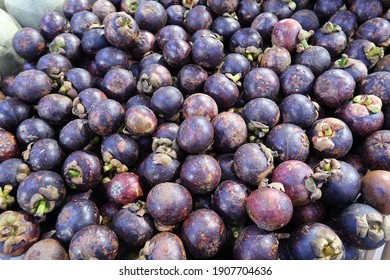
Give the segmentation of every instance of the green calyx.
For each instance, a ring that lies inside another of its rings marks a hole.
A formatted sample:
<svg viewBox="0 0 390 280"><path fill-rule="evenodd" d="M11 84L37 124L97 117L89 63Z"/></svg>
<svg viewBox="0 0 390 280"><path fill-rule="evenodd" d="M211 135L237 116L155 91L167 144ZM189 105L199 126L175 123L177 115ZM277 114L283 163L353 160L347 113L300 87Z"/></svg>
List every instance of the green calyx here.
<svg viewBox="0 0 390 280"><path fill-rule="evenodd" d="M353 102L356 103L363 105L372 113L378 113L382 111L382 103L381 99L374 95L358 95L353 98Z"/></svg>
<svg viewBox="0 0 390 280"><path fill-rule="evenodd" d="M342 29L339 25L331 23L332 22L328 21L322 26L321 31L324 34L329 34L342 31Z"/></svg>
<svg viewBox="0 0 390 280"><path fill-rule="evenodd" d="M79 176L80 176L80 171L79 171L75 169L69 169L68 172L69 177L71 178L75 178Z"/></svg>
<svg viewBox="0 0 390 280"><path fill-rule="evenodd" d="M326 229L322 229L318 231L316 239L312 241L311 246L314 253L319 259L326 260L337 260L341 259L344 255L342 249L342 243L340 239L330 230Z"/></svg>
<svg viewBox="0 0 390 280"><path fill-rule="evenodd" d="M36 217L43 218L45 214L49 212L49 206L46 200L42 200L40 201L39 201L37 206L36 211L34 215Z"/></svg>
<svg viewBox="0 0 390 280"><path fill-rule="evenodd" d="M12 185L5 185L2 189L0 186L0 209L5 210L15 202L15 198L9 194L11 193L13 189Z"/></svg>

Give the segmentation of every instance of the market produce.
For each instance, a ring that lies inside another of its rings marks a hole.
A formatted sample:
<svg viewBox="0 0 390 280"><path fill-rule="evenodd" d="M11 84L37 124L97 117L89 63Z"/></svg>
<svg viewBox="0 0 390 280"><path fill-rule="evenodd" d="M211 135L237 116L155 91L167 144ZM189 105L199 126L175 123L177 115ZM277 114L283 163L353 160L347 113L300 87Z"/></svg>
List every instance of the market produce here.
<svg viewBox="0 0 390 280"><path fill-rule="evenodd" d="M330 260L363 258L367 250L380 249L390 238L390 53L389 2L384 0L262 0L155 1L141 0L6 1L7 10L16 20L0 9L0 258L91 260L135 259L139 260L232 259L240 260L313 259Z"/></svg>

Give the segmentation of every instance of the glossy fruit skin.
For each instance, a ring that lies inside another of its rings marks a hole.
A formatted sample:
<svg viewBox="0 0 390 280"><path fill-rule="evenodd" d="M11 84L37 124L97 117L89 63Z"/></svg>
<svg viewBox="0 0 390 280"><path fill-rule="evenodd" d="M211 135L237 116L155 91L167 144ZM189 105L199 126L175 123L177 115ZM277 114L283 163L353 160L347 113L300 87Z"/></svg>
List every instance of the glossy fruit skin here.
<svg viewBox="0 0 390 280"><path fill-rule="evenodd" d="M255 68L247 74L244 80L243 85L243 97L249 101L261 97L268 98L274 100L277 98L280 87L279 79L275 72L267 68Z"/></svg>
<svg viewBox="0 0 390 280"><path fill-rule="evenodd" d="M243 118L239 115L235 113L227 112L222 112L213 118L211 123L212 123L214 130L214 147L222 151L227 152L233 152L243 144L246 142L247 135L247 131L246 124Z"/></svg>
<svg viewBox="0 0 390 280"><path fill-rule="evenodd" d="M272 31L271 40L273 46L278 46L286 48L290 53L294 53L299 42L298 35L302 28L298 21L292 19L286 18L288 19L283 19L275 23L274 27Z"/></svg>
<svg viewBox="0 0 390 280"><path fill-rule="evenodd" d="M277 151L279 155L278 158L280 161L295 160L305 161L309 154L310 143L308 137L303 129L293 124L285 123L276 126L268 133L266 142L266 146L273 150L273 151Z"/></svg>
<svg viewBox="0 0 390 280"><path fill-rule="evenodd" d="M358 27L356 34L356 38L361 39L366 39L372 42L377 45L381 46L386 44L386 40L389 38L390 34L390 24L387 20L383 18L377 17L378 18L373 18L368 20Z"/></svg>
<svg viewBox="0 0 390 280"><path fill-rule="evenodd" d="M339 236L329 227L324 224L320 223L308 223L303 225L299 228L293 232L288 242L288 251L292 259L306 260L321 259L345 259L345 249L343 244ZM329 255L316 253L314 247L317 242L322 242L326 244L325 246L334 246L338 252L333 255Z"/></svg>
<svg viewBox="0 0 390 280"><path fill-rule="evenodd" d="M176 69L179 69L190 62L191 58L191 47L186 41L177 39L175 40L169 41L165 44L163 48L163 52L164 58L168 64L172 67Z"/></svg>
<svg viewBox="0 0 390 280"><path fill-rule="evenodd" d="M140 30L136 39L136 41L133 47L131 47L131 53L133 58L139 60L141 60L143 56L147 53L154 51L155 51L156 47L156 37L151 32L144 30Z"/></svg>
<svg viewBox="0 0 390 280"><path fill-rule="evenodd" d="M140 251L138 259L155 260L186 260L186 252L182 241L176 234L169 232L160 232L152 237L147 243L144 248Z"/></svg>
<svg viewBox="0 0 390 280"><path fill-rule="evenodd" d="M355 39L354 41L348 44L346 50L345 48L345 52L348 56L349 57L357 59L363 62L369 69L373 67L379 59L383 57L383 49L379 47L378 47L373 43L365 39Z"/></svg>
<svg viewBox="0 0 390 280"><path fill-rule="evenodd" d="M157 118L152 110L142 105L137 105L130 108L126 110L125 119L124 119L126 127L130 134L134 136L147 136L153 134L157 127Z"/></svg>
<svg viewBox="0 0 390 280"><path fill-rule="evenodd" d="M134 18L138 25L140 29L147 30L154 34L160 30L160 29L166 25L167 19L167 14L163 6L159 2L149 1L143 1L138 7L134 14Z"/></svg>
<svg viewBox="0 0 390 280"><path fill-rule="evenodd" d="M213 98L208 95L201 93L196 93L188 96L184 101L182 106L181 114L184 120L192 116L201 116L205 117L210 121L216 116L218 115L218 108L217 104Z"/></svg>
<svg viewBox="0 0 390 280"><path fill-rule="evenodd" d="M363 104L358 103L351 101L344 105L338 113L338 118L345 122L351 130L353 134L358 136L364 138L370 135L381 128L383 124L384 120L384 115L382 111L376 112L372 112L367 108L371 108ZM369 96L370 100L375 100L380 106L382 102L375 96L374 96Z"/></svg>
<svg viewBox="0 0 390 280"><path fill-rule="evenodd" d="M64 33L57 35L49 45L49 49L51 53L58 53L64 56L69 59L72 63L76 63L80 60L82 55L81 48L81 39L75 35L70 33Z"/></svg>
<svg viewBox="0 0 390 280"><path fill-rule="evenodd" d="M236 180L237 178L233 167L234 161L234 155L233 153L230 153L226 154L221 154L216 157L218 158L216 158L221 168L221 182L227 180Z"/></svg>
<svg viewBox="0 0 390 280"><path fill-rule="evenodd" d="M40 32L45 39L49 41L53 39L58 35L65 32L68 29L67 22L66 18L62 15L57 12L46 12L42 17L39 23Z"/></svg>
<svg viewBox="0 0 390 280"><path fill-rule="evenodd" d="M154 92L152 97L150 101L150 107L153 111L153 112L161 117L168 119L174 119L178 116L182 106L184 99L182 93L176 87L170 86L162 87L158 89Z"/></svg>
<svg viewBox="0 0 390 280"><path fill-rule="evenodd" d="M222 15L226 13L231 14L229 13L233 13L236 10L239 3L239 1L237 0L230 1L228 2L220 0L211 0L207 2L207 5L211 10L214 14L218 15Z"/></svg>
<svg viewBox="0 0 390 280"><path fill-rule="evenodd" d="M368 20L372 18L379 17L382 13L383 8L380 0L375 0L367 1L357 0L352 3L350 7L350 11L354 12L356 14L358 22L361 23L367 22Z"/></svg>
<svg viewBox="0 0 390 280"><path fill-rule="evenodd" d="M58 141L54 139L49 138L45 138L37 141L30 147L28 148L27 153L23 155L29 165L33 171L46 170L55 170L60 167L62 162L65 157L65 153L64 152L59 145Z"/></svg>
<svg viewBox="0 0 390 280"><path fill-rule="evenodd" d="M281 191L276 189L265 187L260 187L252 192L247 199L246 206L247 213L250 219L256 224L258 228L269 231L277 230L285 226L290 220L292 216L293 212L293 205L288 195Z"/></svg>
<svg viewBox="0 0 390 280"><path fill-rule="evenodd" d="M204 93L210 96L214 99L217 104L219 108L224 109L230 108L237 102L239 95L239 91L237 85L223 74L216 73L208 78L205 82L203 90Z"/></svg>
<svg viewBox="0 0 390 280"><path fill-rule="evenodd" d="M100 181L102 177L102 165L99 158L91 152L83 151L79 150L72 153L64 160L62 172L67 184L72 188L83 191L86 191L96 186Z"/></svg>
<svg viewBox="0 0 390 280"><path fill-rule="evenodd" d="M26 252L23 258L25 260L69 260L69 257L66 251L59 241L52 238L48 238L46 239L42 239L31 246Z"/></svg>
<svg viewBox="0 0 390 280"><path fill-rule="evenodd" d="M240 79L244 79L245 77L249 72L251 67L250 68L250 63L248 59L243 55L238 53L231 53L227 55L226 55L218 69L220 73L225 74L230 74L234 77L238 74L240 75Z"/></svg>
<svg viewBox="0 0 390 280"><path fill-rule="evenodd" d="M239 22L235 19L231 17L227 16L218 16L213 22L211 29L216 33L222 36L224 42L228 42L231 36L237 31L241 28L241 26Z"/></svg>
<svg viewBox="0 0 390 280"><path fill-rule="evenodd" d="M80 92L76 98L74 99L73 104L72 113L77 116L81 118L85 118L91 109L94 104L104 99L107 99L107 96L100 90L96 88L89 88Z"/></svg>
<svg viewBox="0 0 390 280"><path fill-rule="evenodd" d="M346 155L351 148L353 143L353 139L351 131L345 123L338 119L329 117L327 118L320 119L313 123L311 127L308 131L309 138L315 152L319 155L324 158L339 158ZM330 135L328 136L325 131L330 127Z"/></svg>
<svg viewBox="0 0 390 280"><path fill-rule="evenodd" d="M130 71L120 68L115 68L108 71L103 78L102 83L102 90L107 96L107 97L118 101L119 102L124 102L128 100L133 94L136 86L136 80Z"/></svg>
<svg viewBox="0 0 390 280"><path fill-rule="evenodd" d="M346 208L336 217L337 225L338 230L343 239L350 244L360 249L367 250L372 250L381 247L388 239L388 232L384 233L385 227L385 219L389 219L383 215L372 207L368 205L359 203L354 203ZM364 232L360 233L357 230L357 223L362 219L370 215L374 215L383 220L381 220L374 222L368 222L368 230ZM378 240L372 239L371 235L371 231L375 232L378 231L379 236Z"/></svg>
<svg viewBox="0 0 390 280"><path fill-rule="evenodd" d="M101 146L101 151L102 157L106 153L108 153L115 159L119 160L123 164L124 164L129 168L133 166L137 160L139 155L139 147L136 141L135 141L130 137L120 133L116 133L108 136L103 139Z"/></svg>
<svg viewBox="0 0 390 280"><path fill-rule="evenodd" d="M390 172L382 170L375 170L369 172L363 177L362 182L362 194L364 201L385 215L389 215L390 209L387 202L389 198L390 194Z"/></svg>
<svg viewBox="0 0 390 280"><path fill-rule="evenodd" d="M127 65L128 61L128 56L122 50L112 47L106 47L101 49L96 53L95 60L97 69L103 73L107 72L111 69L116 67L120 67L123 68Z"/></svg>
<svg viewBox="0 0 390 280"><path fill-rule="evenodd" d="M168 182L174 182L178 178L180 169L180 163L177 159L173 158L167 160L171 162L166 162L159 157L160 155L156 153L150 153L142 163L143 169L142 176L150 186L154 186L161 183Z"/></svg>
<svg viewBox="0 0 390 280"><path fill-rule="evenodd" d="M347 37L349 38L355 34L357 27L357 20L356 15L352 12L348 10L339 10L339 11L332 15L332 17L328 20L331 22L340 26Z"/></svg>
<svg viewBox="0 0 390 280"><path fill-rule="evenodd" d="M261 7L264 12L269 12L275 14L278 18L280 20L291 17L295 8L290 7L289 3L291 3L291 2L279 0L270 0L262 2Z"/></svg>
<svg viewBox="0 0 390 280"><path fill-rule="evenodd" d="M29 117L32 110L31 106L18 98L10 98L8 99L0 100L0 127L1 127L7 130L14 131L20 123Z"/></svg>
<svg viewBox="0 0 390 280"><path fill-rule="evenodd" d="M249 27L245 27L236 31L230 38L228 43L229 49L232 52L240 53L244 55L246 55L247 48L249 47L253 47L257 49L261 47L263 43L263 41L260 34L254 29Z"/></svg>
<svg viewBox="0 0 390 280"><path fill-rule="evenodd" d="M390 156L388 152L390 143L390 130L379 130L367 137L364 143L363 150L364 159L366 163L371 170L385 170L390 171Z"/></svg>
<svg viewBox="0 0 390 280"><path fill-rule="evenodd" d="M84 33L93 25L100 24L100 20L99 19L96 15L89 11L80 11L73 15L71 19L70 20L70 28L73 34L80 38L81 39L82 38Z"/></svg>
<svg viewBox="0 0 390 280"><path fill-rule="evenodd" d="M116 8L112 2L107 0L97 0L92 6L92 12L98 16L101 21L105 18L108 14L116 12Z"/></svg>
<svg viewBox="0 0 390 280"><path fill-rule="evenodd" d="M273 13L267 12L262 12L262 13L255 17L251 24L251 28L255 29L261 36L264 41L269 41L271 37L272 30L278 19Z"/></svg>
<svg viewBox="0 0 390 280"><path fill-rule="evenodd" d="M287 68L291 63L291 56L289 52L284 48L283 47L273 46L275 47L270 47L265 49L262 55L260 62L261 67L268 68L272 70L277 74L279 74Z"/></svg>
<svg viewBox="0 0 390 280"><path fill-rule="evenodd" d="M326 21L333 15L338 11L341 10L341 9L344 4L342 0L335 0L329 1L319 0L314 6L314 11L318 16L322 23Z"/></svg>
<svg viewBox="0 0 390 280"><path fill-rule="evenodd" d="M322 194L321 201L327 204L334 205L347 205L353 203L357 197L360 192L361 188L361 179L360 175L354 167L349 164L342 161L337 161L341 164L340 171L342 172L342 176L337 180L328 180L321 188Z"/></svg>
<svg viewBox="0 0 390 280"><path fill-rule="evenodd" d="M11 133L5 130L0 127L0 143L1 141L0 150L0 163L8 159L12 158L17 157L20 151L19 146L14 135L14 134Z"/></svg>
<svg viewBox="0 0 390 280"><path fill-rule="evenodd" d="M207 80L208 76L207 72L201 67L197 65L193 64L188 64L184 66L183 66L179 72L177 76L178 82L178 87L183 93L188 94L193 94L198 92L202 92L204 83Z"/></svg>
<svg viewBox="0 0 390 280"><path fill-rule="evenodd" d="M2 240L0 243L0 254L10 257L16 257L22 255L39 239L40 231L40 225L38 221L31 216L22 211L18 212L14 211L6 211L0 214L0 220L2 224L1 231L2 229L2 237L5 237L6 240ZM21 233L18 234L16 242L10 242L6 239L10 239L9 236L14 237L9 233L11 229L9 227L13 228L14 231L18 232L18 230L23 229ZM14 221L10 223L7 220Z"/></svg>
<svg viewBox="0 0 390 280"><path fill-rule="evenodd" d="M183 223L181 231L181 238L188 254L197 259L203 259L210 258L218 254L218 253L223 247L226 240L226 228L221 218L214 211L207 209L198 209L200 210L193 211L187 219Z"/></svg>
<svg viewBox="0 0 390 280"><path fill-rule="evenodd" d="M77 119L72 121L71 121L62 128L59 134L58 140L61 147L68 151L75 151L83 148L89 144L92 139L94 135L88 124L88 121L84 119Z"/></svg>
<svg viewBox="0 0 390 280"><path fill-rule="evenodd" d="M135 210L130 207L119 210L112 219L111 228L118 236L122 240L126 242L126 244L132 248L138 248L144 245L147 240L152 239L154 231L153 224L151 217L147 214L142 215L137 213Z"/></svg>
<svg viewBox="0 0 390 280"><path fill-rule="evenodd" d="M304 95L300 94L291 94L283 99L280 105L281 116L284 123L291 123L299 126L302 128L308 128L317 120L318 116L318 112L313 102L309 98Z"/></svg>
<svg viewBox="0 0 390 280"><path fill-rule="evenodd" d="M42 71L49 75L56 74L65 73L71 69L72 65L70 61L64 56L60 54L54 53L49 53L40 57L38 61L36 66L38 70Z"/></svg>
<svg viewBox="0 0 390 280"><path fill-rule="evenodd" d="M237 225L244 224L248 219L246 211L246 201L251 191L243 184L233 180L227 180L222 182L221 182L215 190L212 197L212 202L214 211L220 216L225 223L230 224Z"/></svg>
<svg viewBox="0 0 390 280"><path fill-rule="evenodd" d="M198 116L191 116L182 122L180 125L177 138L178 143L183 150L189 153L194 153L192 154L200 153L204 151L209 148L212 143L214 135L214 130L212 125L206 117Z"/></svg>
<svg viewBox="0 0 390 280"><path fill-rule="evenodd" d="M166 8L167 16L167 25L176 25L182 27L184 27L184 13L188 10L183 6L178 4L174 4Z"/></svg>
<svg viewBox="0 0 390 280"><path fill-rule="evenodd" d="M104 34L108 42L113 46L118 48L125 49L133 46L139 33L139 27L137 23L134 18L124 12L118 12L110 14L106 19L107 19L104 29Z"/></svg>
<svg viewBox="0 0 390 280"><path fill-rule="evenodd" d="M68 81L72 83L72 87L79 93L84 90L93 87L93 79L91 74L86 70L82 68L73 68L68 71L65 75L65 79Z"/></svg>
<svg viewBox="0 0 390 280"><path fill-rule="evenodd" d="M308 204L311 200L310 197L311 193L306 189L305 184L306 179L313 175L313 170L305 163L301 161L295 160L289 160L284 162L277 166L272 174L271 182L277 182L283 184L286 193L290 198L294 206L300 206Z"/></svg>
<svg viewBox="0 0 390 280"><path fill-rule="evenodd" d="M216 159L208 155L196 155L191 157L187 157L182 166L180 172L180 178L181 184L193 193L198 194L205 194L215 189L218 185L221 179L221 169Z"/></svg>
<svg viewBox="0 0 390 280"><path fill-rule="evenodd" d="M133 106L140 105L146 106L146 107L150 108L150 99L152 99L148 96L143 94L137 94L127 100L126 106L126 110Z"/></svg>
<svg viewBox="0 0 390 280"><path fill-rule="evenodd" d="M368 75L358 83L357 88L357 92L361 94L370 94L378 96L382 101L384 105L390 105L390 72L382 71L378 71Z"/></svg>
<svg viewBox="0 0 390 280"><path fill-rule="evenodd" d="M81 40L81 46L84 53L88 55L92 56L96 55L97 52L102 49L109 46L109 44L107 40L104 35L104 29L90 29L92 30L87 30L84 34Z"/></svg>
<svg viewBox="0 0 390 280"><path fill-rule="evenodd" d="M319 20L317 14L311 10L305 9L301 9L303 10L298 10L293 14L292 14L291 18L299 22L303 29L306 30L311 30L316 31L320 26Z"/></svg>
<svg viewBox="0 0 390 280"><path fill-rule="evenodd" d="M146 206L149 213L156 223L160 225L174 225L182 221L188 217L192 210L192 198L190 192L186 188L179 184L175 183L162 183L153 187L148 194L146 201Z"/></svg>
<svg viewBox="0 0 390 280"><path fill-rule="evenodd" d="M19 184L17 177L20 172L20 168L23 163L24 163L21 159L17 158L11 158L7 160L6 160L1 163L0 164L0 187L3 187L8 184L14 186L12 187L17 187Z"/></svg>
<svg viewBox="0 0 390 280"><path fill-rule="evenodd" d="M136 201L136 200L141 198L143 195L143 189L139 178L136 174L129 172L124 172L115 175L111 180L107 186L106 191L107 189L107 197L109 201L121 206L123 206Z"/></svg>
<svg viewBox="0 0 390 280"><path fill-rule="evenodd" d="M276 260L278 257L278 241L275 235L264 230L260 229L254 225L250 225L245 228L238 236L234 243L233 255L235 260Z"/></svg>
<svg viewBox="0 0 390 280"><path fill-rule="evenodd" d="M296 65L292 65L288 67L281 73L279 77L281 90L287 95L296 94L303 94L305 95L311 93L315 78L313 72L307 67L303 65L298 64Z"/></svg>
<svg viewBox="0 0 390 280"><path fill-rule="evenodd" d="M41 34L36 30L32 28L28 27L24 27L15 33L12 40L12 44L15 51L18 55L25 59L32 61L37 59L46 52L46 48L45 41Z"/></svg>
<svg viewBox="0 0 390 280"><path fill-rule="evenodd" d="M332 58L336 58L343 52L346 47L347 43L347 37L343 31L337 29L334 25L330 23L326 23L324 26L316 31L313 38L315 45L321 46L328 50ZM327 24L332 27L327 29Z"/></svg>
<svg viewBox="0 0 390 280"><path fill-rule="evenodd" d="M192 48L192 59L194 63L204 68L211 69L217 67L222 61L225 55L224 56L223 44L216 39L209 36L205 36L200 38L193 43Z"/></svg>
<svg viewBox="0 0 390 280"><path fill-rule="evenodd" d="M270 128L274 127L279 122L280 118L280 112L279 108L275 102L267 98L256 98L246 103L242 112L242 115L247 124L250 133L252 133L257 137L264 136L268 132ZM256 127L258 123L267 127L264 131L261 127ZM260 129L260 131L257 130Z"/></svg>
<svg viewBox="0 0 390 280"><path fill-rule="evenodd" d="M145 69L149 66L153 64L157 64L166 67L168 67L168 65L165 60L162 54L154 52L147 54L143 57L139 63L138 67L138 71L139 73ZM162 71L163 71L163 69L159 69ZM140 76L140 75L141 74L137 75Z"/></svg>
<svg viewBox="0 0 390 280"><path fill-rule="evenodd" d="M60 94L56 94L54 93L43 97L39 100L37 109L39 117L44 120L52 124L57 125L63 124L70 120L72 116L72 100L67 96Z"/></svg>
<svg viewBox="0 0 390 280"><path fill-rule="evenodd" d="M110 229L104 226L96 225L92 225L85 227L76 233L72 239L69 246L69 256L71 260L88 260L97 259L108 260L115 259L117 255L119 246L117 237L115 233Z"/></svg>
<svg viewBox="0 0 390 280"><path fill-rule="evenodd" d="M390 72L390 55L386 55L378 61L375 67L375 71L385 71Z"/></svg>
<svg viewBox="0 0 390 280"><path fill-rule="evenodd" d="M322 201L316 200L318 201L310 202L306 205L294 207L292 219L291 218L290 224L292 224L295 226L299 226L306 223L312 223L319 222L323 221L326 217L327 213L327 208L324 203L320 202Z"/></svg>
<svg viewBox="0 0 390 280"><path fill-rule="evenodd" d="M44 138L54 138L55 132L51 125L45 121L39 118L29 118L20 123L16 131L16 136L18 141L22 146L26 146L31 143Z"/></svg>
<svg viewBox="0 0 390 280"><path fill-rule="evenodd" d="M91 201L87 199L73 199L66 203L61 210L58 215L55 226L56 231L55 236L61 241L67 244L71 241L72 237L80 230L85 227L91 225L95 225L99 224L99 211L96 205Z"/></svg>
<svg viewBox="0 0 390 280"><path fill-rule="evenodd" d="M52 82L49 76L45 73L41 71L37 70L27 70L18 74L15 78L13 85L15 91L17 96L23 100L30 103L37 103L42 97L47 95L51 92L52 88Z"/></svg>
<svg viewBox="0 0 390 280"><path fill-rule="evenodd" d="M343 70L339 69L333 69L326 71L319 76L315 82L314 88L315 98L321 105L326 106L332 108L337 108L341 106L353 97L354 92L356 84L352 76L347 72Z"/></svg>
<svg viewBox="0 0 390 280"><path fill-rule="evenodd" d="M272 172L274 168L273 159L272 155L269 154L270 152L268 148L261 144L247 143L238 148L234 155L234 161L233 168L236 173L237 177L246 183L250 185L257 185Z"/></svg>
<svg viewBox="0 0 390 280"><path fill-rule="evenodd" d="M115 100L111 99L103 99L92 106L88 114L88 120L91 130L95 133L99 135L106 136L118 130L122 124L125 112L121 104Z"/></svg>
<svg viewBox="0 0 390 280"><path fill-rule="evenodd" d="M90 11L92 7L92 4L87 0L65 0L63 6L63 11L65 16L69 19L75 14L78 12L83 11Z"/></svg>
<svg viewBox="0 0 390 280"><path fill-rule="evenodd" d="M172 84L172 78L170 73L167 68L161 65L155 64L151 64L142 70L140 74L140 78L137 84L137 88L138 92L150 95L154 93L158 89L162 87L169 86Z"/></svg>
<svg viewBox="0 0 390 280"><path fill-rule="evenodd" d="M208 29L212 26L213 18L211 10L207 7L202 5L198 5L189 10L188 14L185 17L184 21L184 25L189 34L193 34L197 31L201 29Z"/></svg>
<svg viewBox="0 0 390 280"><path fill-rule="evenodd" d="M347 58L347 56L342 54L342 58L338 60L334 63L332 68L341 69L342 69L349 73L354 79L356 83L360 81L366 77L368 73L368 71L367 67L362 61L355 59L351 58ZM345 66L344 63L344 56L346 56L345 62Z"/></svg>
<svg viewBox="0 0 390 280"><path fill-rule="evenodd" d="M294 60L295 64L298 64L303 65L307 67L312 71L315 76L319 76L322 73L330 66L331 62L331 57L329 53L324 47L318 46L311 46L311 47L307 49L300 53L297 53Z"/></svg>
<svg viewBox="0 0 390 280"><path fill-rule="evenodd" d="M181 27L176 25L166 25L158 31L156 35L156 39L157 43L160 48L162 50L166 43L172 40L179 40L188 41L189 37L188 33Z"/></svg>
<svg viewBox="0 0 390 280"><path fill-rule="evenodd" d="M52 211L63 203L66 193L65 185L62 178L58 173L51 171L38 171L33 173L32 173L21 182L17 190L17 202L22 209L28 213L36 217L41 218L47 213ZM43 203L44 209L40 209L40 204Z"/></svg>

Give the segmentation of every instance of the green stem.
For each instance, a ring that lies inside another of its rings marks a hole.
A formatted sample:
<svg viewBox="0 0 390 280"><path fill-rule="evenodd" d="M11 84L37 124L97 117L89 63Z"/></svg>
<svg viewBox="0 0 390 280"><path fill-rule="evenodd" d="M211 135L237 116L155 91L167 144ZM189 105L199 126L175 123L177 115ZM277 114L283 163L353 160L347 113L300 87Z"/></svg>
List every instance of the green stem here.
<svg viewBox="0 0 390 280"><path fill-rule="evenodd" d="M324 170L326 171L330 171L331 169L331 164L329 163L325 163L324 166Z"/></svg>
<svg viewBox="0 0 390 280"><path fill-rule="evenodd" d="M367 52L367 56L370 57L374 56L379 55L383 52L383 49L380 47L376 47Z"/></svg>
<svg viewBox="0 0 390 280"><path fill-rule="evenodd" d="M345 68L345 67L347 64L348 60L348 56L344 54L343 54L341 58L338 62L338 65L343 68Z"/></svg>
<svg viewBox="0 0 390 280"><path fill-rule="evenodd" d="M34 216L38 217L42 217L46 214L48 209L47 204L48 203L44 200L41 200L38 205L36 212Z"/></svg>
<svg viewBox="0 0 390 280"><path fill-rule="evenodd" d="M106 165L103 167L104 171L104 172L108 172L109 171L113 168L115 167L110 163L111 164Z"/></svg>
<svg viewBox="0 0 390 280"><path fill-rule="evenodd" d="M74 169L70 169L68 172L69 176L72 178L78 177L80 175L80 171Z"/></svg>

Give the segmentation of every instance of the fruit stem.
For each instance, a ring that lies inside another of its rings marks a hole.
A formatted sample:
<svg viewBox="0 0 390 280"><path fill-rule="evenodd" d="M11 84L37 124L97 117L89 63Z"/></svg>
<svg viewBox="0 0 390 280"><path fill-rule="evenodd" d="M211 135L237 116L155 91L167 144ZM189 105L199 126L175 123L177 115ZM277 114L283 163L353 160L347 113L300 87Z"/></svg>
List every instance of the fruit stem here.
<svg viewBox="0 0 390 280"><path fill-rule="evenodd" d="M78 177L80 175L80 171L74 169L70 169L68 172L69 176L72 178Z"/></svg>
<svg viewBox="0 0 390 280"><path fill-rule="evenodd" d="M48 210L47 203L45 200L40 200L36 212L34 216L39 217L43 217L44 215L47 211Z"/></svg>
<svg viewBox="0 0 390 280"><path fill-rule="evenodd" d="M380 47L376 47L367 52L367 56L370 57L374 56L379 55L383 52L383 49Z"/></svg>
<svg viewBox="0 0 390 280"><path fill-rule="evenodd" d="M332 249L332 246L327 246L325 247L323 253L324 251L325 256L330 256L334 255L335 251L333 247Z"/></svg>
<svg viewBox="0 0 390 280"><path fill-rule="evenodd" d="M331 170L331 166L330 162L328 162L324 164L324 170L326 171L330 171Z"/></svg>
<svg viewBox="0 0 390 280"><path fill-rule="evenodd" d="M338 61L338 65L343 68L345 68L347 64L348 60L348 56L346 54L342 54L342 56L340 60Z"/></svg>
<svg viewBox="0 0 390 280"><path fill-rule="evenodd" d="M111 164L106 165L103 167L104 171L104 172L108 172L109 171L114 167L113 164L109 163Z"/></svg>

